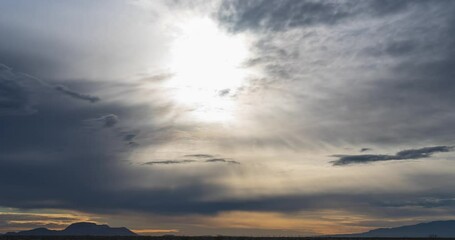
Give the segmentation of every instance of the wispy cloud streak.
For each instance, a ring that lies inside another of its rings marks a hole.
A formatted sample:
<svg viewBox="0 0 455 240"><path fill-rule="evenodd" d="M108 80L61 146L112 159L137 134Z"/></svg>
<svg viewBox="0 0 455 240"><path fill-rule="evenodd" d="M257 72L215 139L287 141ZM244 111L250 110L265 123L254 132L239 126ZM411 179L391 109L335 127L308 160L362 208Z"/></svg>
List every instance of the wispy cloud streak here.
<svg viewBox="0 0 455 240"><path fill-rule="evenodd" d="M386 155L382 154L374 155L376 154L354 155L333 155L334 157L338 157L338 159L331 162L334 166L347 165L358 164L362 164L381 161L402 160L406 160L427 158L431 157L434 153L445 152L450 152L455 148L452 146L435 146L433 147L426 147L418 149L411 149L400 151L393 155Z"/></svg>

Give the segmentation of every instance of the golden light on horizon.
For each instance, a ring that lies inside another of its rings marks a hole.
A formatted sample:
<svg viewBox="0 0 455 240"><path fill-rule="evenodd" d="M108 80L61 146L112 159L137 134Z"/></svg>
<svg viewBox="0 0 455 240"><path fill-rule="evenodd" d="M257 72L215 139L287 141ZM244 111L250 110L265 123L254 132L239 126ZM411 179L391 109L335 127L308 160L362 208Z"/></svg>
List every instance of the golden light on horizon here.
<svg viewBox="0 0 455 240"><path fill-rule="evenodd" d="M168 87L173 90L173 97L174 101L191 109L191 113L194 118L199 121L210 122L229 122L235 119L235 115L236 103L232 96L237 92L239 88L245 84L246 72L241 65L247 59L248 53L247 43L239 36L234 36L227 33L218 28L217 24L208 18L195 18L185 22L179 26L180 30L171 45L171 56L170 69L175 76L168 83Z"/></svg>

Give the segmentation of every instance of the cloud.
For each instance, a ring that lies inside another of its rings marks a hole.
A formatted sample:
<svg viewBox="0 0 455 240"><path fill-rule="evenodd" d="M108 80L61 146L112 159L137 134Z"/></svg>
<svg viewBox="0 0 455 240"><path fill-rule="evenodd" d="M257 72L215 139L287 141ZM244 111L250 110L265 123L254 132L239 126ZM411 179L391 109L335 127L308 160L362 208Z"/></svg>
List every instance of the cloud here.
<svg viewBox="0 0 455 240"><path fill-rule="evenodd" d="M372 17L378 17L393 14L402 11L408 7L408 1L395 1L391 0L377 1L327 1L297 0L270 1L264 0L252 0L248 1L236 0L231 1L223 1L218 14L218 19L227 26L230 30L237 31L251 30L252 31L268 30L275 31L284 31L288 29L322 25L334 25L349 19L358 18L367 13Z"/></svg>
<svg viewBox="0 0 455 240"><path fill-rule="evenodd" d="M7 212L0 212L0 217L5 223L4 225L0 220L0 232L5 232L15 230L27 230L38 227L57 228L63 228L72 223L77 222L88 221L91 219L86 216L82 216L74 214L56 213L44 214L46 213L34 213L22 212L12 209Z"/></svg>
<svg viewBox="0 0 455 240"><path fill-rule="evenodd" d="M391 55L394 56L408 55L409 54L413 51L418 48L418 46L415 41L410 40L406 40L404 41L392 42L388 44L388 45L384 50L386 53Z"/></svg>
<svg viewBox="0 0 455 240"><path fill-rule="evenodd" d="M240 162L232 160L227 160L223 158L213 158L211 159L205 160L205 162L214 163L223 163L236 164L240 164Z"/></svg>
<svg viewBox="0 0 455 240"><path fill-rule="evenodd" d="M176 164L197 163L219 163L236 164L240 164L240 162L232 160L228 160L223 158L211 158L214 156L207 154L193 154L189 155L185 155L185 157L192 157L206 159L204 158L208 158L210 159L202 160L204 161L187 159L179 160L180 159L174 160L169 160L151 161L143 163L143 165L155 165L166 164L164 165L172 164Z"/></svg>
<svg viewBox="0 0 455 240"><path fill-rule="evenodd" d="M0 205L28 209L66 209L105 214L126 211L172 215L212 214L228 211L265 211L294 212L303 210L341 208L356 211L377 211L380 215L382 209L373 208L375 201L386 198L399 199L402 195L386 196L341 193L307 194L296 192L275 195L272 188L267 196L251 196L246 199L230 197L232 186L228 186L209 180L222 178L225 172L238 170L238 168L225 168L221 171L203 172L197 168L197 162L203 164L206 160L210 160L206 165L218 163L236 164L227 158L215 157L219 154L198 153L185 156L196 158L182 163L185 171L194 165L200 175L190 174L186 176L174 168L140 167L123 163L134 150L124 146L124 142L135 138L136 131L121 130L122 134L112 131L95 131L83 127L82 121L109 112L122 117L122 121L132 124L131 128L140 130L145 146L156 146L162 142L169 143L169 132L161 132L162 126L155 123L152 116L159 114L158 110L146 108L142 105L129 105L115 104L107 100L96 104L85 104L62 97L63 101L56 101L45 90L40 88L44 99L39 104L40 114L21 116L0 117L0 131L9 138L0 138L0 184L4 198L0 198ZM154 161L146 165L171 165L186 159ZM134 124L136 119L147 119L147 126L142 123ZM142 115L148 111L151 115Z"/></svg>
<svg viewBox="0 0 455 240"><path fill-rule="evenodd" d="M14 56L1 54L0 58L14 63L15 69L33 69L36 76L67 76L53 83L35 81L6 67L0 67L6 78L0 80L0 131L4 137L0 137L0 206L34 209L66 209L98 213L129 212L149 214L190 215L213 214L229 211L271 211L291 213L318 210L341 210L366 216L415 218L428 215L418 208L392 210L381 204L387 200L411 201L430 196L440 199L452 199L453 176L451 167L428 163L428 168L406 172L380 165L381 171L356 172L354 168L332 168L328 166L311 166L312 173L302 175L300 170L312 162L296 166L294 160L313 153L307 148L319 153L329 146L343 148L347 145L355 150L365 145L380 151L386 147L441 145L436 147L410 149L391 154L338 155L339 164L428 158L454 144L454 94L453 73L454 53L453 3L449 1L432 2L430 6L418 1L225 1L219 11L220 24L238 34L247 31L252 44L246 68L255 68L261 76L247 79L237 100L239 123L224 127L187 120L179 107L173 106L167 92L160 94L158 88L169 75L154 75L132 84L123 76L130 76L123 66L132 60L155 66L151 59L135 57L136 52L121 43L131 44L143 54L151 56L152 50L140 47L136 41L145 41L147 46L161 46L139 36L153 36L160 31L150 26L152 33L137 32L121 31L121 36L131 34L133 42L111 37L120 44L102 47L90 37L88 45L96 44L81 53L82 57L65 50L48 51L60 45L48 40L43 48L36 39L58 36L73 36L65 32L61 35L41 33L24 28L16 28L26 33L24 42L13 49ZM52 61L73 67L88 56L103 56L103 61L98 64L88 61L86 71L62 73ZM254 164L226 165L241 163L222 156L233 152ZM189 154L196 149L220 150L219 154ZM150 158L149 154L164 154L144 164L169 167L147 167L140 164ZM87 119L93 120L105 130L83 126ZM109 70L120 72L122 83L114 81ZM102 101L95 95L79 92L74 89L89 89L89 93L104 96ZM0 44L0 54L7 51L1 46L16 46L16 44ZM43 53L30 56L28 52L42 49ZM0 42L5 43L11 35L3 34ZM62 44L78 53L82 49ZM39 61L52 53L51 61ZM131 57L114 50L131 52ZM126 18L132 22L145 22L134 18ZM109 22L116 30L124 28ZM134 70L146 69L134 64ZM226 91L219 91L220 95L231 95ZM95 76L95 80L80 76Z"/></svg>
<svg viewBox="0 0 455 240"><path fill-rule="evenodd" d="M10 107L0 110L0 131L4 137L0 137L0 187L6 197L0 199L0 206L28 209L62 209L95 212L123 210L136 197L126 198L122 195L128 192L148 198L153 196L144 196L140 186L142 182L150 181L148 176L153 175L154 179L162 177L161 173L150 173L153 169L135 169L128 161L131 154L140 147L134 141L139 131L144 137L141 141L141 146L147 147L161 144L169 141L173 129L166 126L164 120L156 121L163 112L169 112L168 108L159 104L143 103L125 105L121 102L108 100L94 104L87 104L83 101L75 101L55 91L53 87L32 79L24 74L19 74L6 67L1 67L0 88L5 94L0 95L1 102L14 102L14 113ZM83 88L92 89L100 88L98 82L72 81L73 85L81 84ZM89 119L103 127L110 127L109 131L99 131L83 124ZM16 114L23 111L31 106L37 111L32 114ZM112 199L110 207L103 207L99 199ZM114 84L103 84L103 89L112 91ZM136 86L124 85L122 90L134 90ZM119 126L119 115L123 124ZM129 210L142 208L137 206ZM141 119L148 119L144 124ZM119 188L125 189L116 193ZM156 191L161 191L159 186Z"/></svg>
<svg viewBox="0 0 455 240"><path fill-rule="evenodd" d="M218 93L218 95L222 97L223 96L225 96L229 94L230 93L230 89L222 89L224 90L220 90Z"/></svg>
<svg viewBox="0 0 455 240"><path fill-rule="evenodd" d="M166 164L164 165L173 164L177 164L190 163L197 162L194 160L165 160L161 161L153 161L142 163L145 165L155 165Z"/></svg>
<svg viewBox="0 0 455 240"><path fill-rule="evenodd" d="M125 135L124 135L123 139L126 141L131 141L138 135L130 133L129 133Z"/></svg>
<svg viewBox="0 0 455 240"><path fill-rule="evenodd" d="M91 119L86 120L86 122L97 122L102 124L102 126L107 128L115 126L119 121L119 117L117 115L113 114L108 114L97 118ZM124 138L125 141L127 137L132 139L136 136L131 136L131 134L127 134Z"/></svg>
<svg viewBox="0 0 455 240"><path fill-rule="evenodd" d="M418 41L414 39L407 39L405 40L391 40L388 42L369 47L365 48L363 51L365 55L373 57L394 57L398 58L401 57L405 57L411 55L417 51L422 47Z"/></svg>
<svg viewBox="0 0 455 240"><path fill-rule="evenodd" d="M170 73L162 73L164 74L151 75L153 76L146 77L142 79L144 81L153 83L157 82L161 82L169 79L173 77L174 75Z"/></svg>
<svg viewBox="0 0 455 240"><path fill-rule="evenodd" d="M46 81L31 75L23 73L19 73L21 77L22 76L23 76L27 79L31 79L36 81L42 85L43 86L47 87L52 88L63 94L71 97L75 99L84 100L91 102L92 103L97 102L101 99L98 97L89 95L78 92L75 91L63 85L57 84L59 85L52 84Z"/></svg>
<svg viewBox="0 0 455 240"><path fill-rule="evenodd" d="M224 1L220 8L220 20L222 25L238 34L249 30L255 39L247 66L262 71L263 77L254 78L245 92L253 99L272 99L261 103L263 107L254 110L256 127L265 132L287 122L286 126L275 140L294 146L310 145L316 142L335 144L342 142L354 145L369 144L373 146L395 145L402 143L409 146L427 144L421 142L424 138L436 145L452 145L455 130L449 127L455 120L453 103L455 86L452 80L455 57L453 53L455 30L452 23L455 4L449 1L428 2L423 1L230 1ZM313 14L319 11L324 13L313 18ZM318 16L326 18L319 21ZM392 26L389 21L395 21ZM304 21L299 18L311 20Z"/></svg>
<svg viewBox="0 0 455 240"><path fill-rule="evenodd" d="M412 159L425 158L430 157L433 153L442 152L449 152L453 150L455 148L452 146L436 146L434 147L427 147L418 149L414 149L404 150L397 153L396 156L400 159Z"/></svg>
<svg viewBox="0 0 455 240"><path fill-rule="evenodd" d="M361 148L360 151L361 152L371 151L373 149L369 148Z"/></svg>
<svg viewBox="0 0 455 240"><path fill-rule="evenodd" d="M72 90L62 85L57 85L53 87L55 88L54 89L60 92L69 96L77 99L86 100L92 103L97 102L101 99L100 98L86 94L79 93Z"/></svg>
<svg viewBox="0 0 455 240"><path fill-rule="evenodd" d="M455 198L449 198L427 197L423 197L425 198L420 198L404 201L397 200L393 201L385 201L383 202L383 206L388 207L396 207L394 208L403 207L415 207L434 208L447 207L451 207L455 206Z"/></svg>
<svg viewBox="0 0 455 240"><path fill-rule="evenodd" d="M55 88L54 89L62 93L75 98L77 99L86 100L92 103L94 103L100 100L100 98L95 96L93 96L86 94L79 93L72 90L62 85L57 85L53 87Z"/></svg>
<svg viewBox="0 0 455 240"><path fill-rule="evenodd" d="M34 113L38 110L32 106L34 105L31 95L32 96L42 91L39 87L52 88L63 94L68 95L74 98L89 101L93 103L99 101L98 97L80 93L72 90L62 85L54 85L43 80L25 73L13 71L13 69L1 63L0 64L0 114L7 115L25 115Z"/></svg>
<svg viewBox="0 0 455 240"><path fill-rule="evenodd" d="M31 114L35 111L32 106L28 91L24 85L21 81L12 70L12 69L7 66L0 63L0 115L18 115Z"/></svg>
<svg viewBox="0 0 455 240"><path fill-rule="evenodd" d="M128 145L132 147L137 147L141 145L137 142L135 140L138 135L138 133L132 133L126 132L121 134L123 137L123 141L125 141Z"/></svg>
<svg viewBox="0 0 455 240"><path fill-rule="evenodd" d="M395 155L375 155L371 154L365 155L334 155L334 157L338 157L339 159L331 162L334 166L356 164L376 162L379 161L402 160L407 160L427 158L431 157L433 153L446 152L450 152L455 148L452 146L435 146L433 147L428 147L417 149L410 149L397 152Z"/></svg>
<svg viewBox="0 0 455 240"><path fill-rule="evenodd" d="M0 45L0 61L12 67L35 76L53 81L59 79L71 80L78 79L117 79L136 74L138 69L144 68L151 64L158 63L166 50L163 45L168 43L168 38L157 32L160 26L160 19L156 18L150 25L141 24L142 21L150 20L150 12L155 12L157 9L145 10L127 3L102 7L96 4L84 5L71 3L61 4L51 4L55 11L64 13L69 17L65 18L48 13L50 9L36 3L32 3L33 10L19 3L4 2L1 7L3 19L0 29L1 34ZM114 18L115 14L122 12L128 19ZM21 14L23 21L18 21L14 12ZM80 16L85 16L91 21L82 21ZM78 29L79 34L75 34L73 29ZM101 15L105 14L106 18L97 18ZM87 13L87 7L94 11ZM118 29L129 29L122 32ZM123 10L128 5L128 11ZM39 21L35 21L38 17Z"/></svg>
<svg viewBox="0 0 455 240"><path fill-rule="evenodd" d="M263 29L277 31L292 27L299 27L307 25L322 24L334 24L350 16L355 6L354 4L336 4L336 2L322 1L301 1L289 0L274 2L276 1L264 1L260 0L246 1L224 1L218 16L221 22L226 23L233 31L250 30L259 30Z"/></svg>

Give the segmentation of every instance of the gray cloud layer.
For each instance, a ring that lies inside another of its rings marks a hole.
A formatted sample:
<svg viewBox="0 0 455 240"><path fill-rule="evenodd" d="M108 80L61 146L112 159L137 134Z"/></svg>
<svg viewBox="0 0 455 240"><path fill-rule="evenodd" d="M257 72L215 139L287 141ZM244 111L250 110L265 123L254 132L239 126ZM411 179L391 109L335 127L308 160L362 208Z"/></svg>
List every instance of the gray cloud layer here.
<svg viewBox="0 0 455 240"><path fill-rule="evenodd" d="M331 143L346 142L358 145L365 144L383 145L404 143L408 145L418 145L424 138L438 145L451 145L455 130L449 126L455 121L454 98L455 85L453 80L455 56L452 50L455 45L454 11L455 5L453 1L288 1L225 1L220 10L219 19L223 26L236 32L252 31L258 39L253 50L255 54L248 62L248 66L259 68L265 72L265 77L253 80L251 89L257 92L267 92L279 102L273 105L268 102L261 103L264 115L271 115L281 110L282 115L274 115L277 123L270 123L279 126L279 122L287 122L292 131L282 138L295 139L296 144L313 139ZM294 123L288 119L298 119ZM289 109L295 110L289 114Z"/></svg>
<svg viewBox="0 0 455 240"><path fill-rule="evenodd" d="M34 95L31 92L33 88L41 87L46 88L52 88L65 95L71 96L76 99L91 101L92 103L101 100L97 97L77 92L68 88L68 87L61 85L53 85L45 81L24 73L16 72L11 68L5 65L0 63L0 113L11 114L29 114L34 112L32 104L31 95Z"/></svg>
<svg viewBox="0 0 455 240"><path fill-rule="evenodd" d="M5 65L0 64L0 115L5 114L27 114L33 112L32 106L30 104L29 97L25 88L22 83L18 81L16 75L11 71L13 70Z"/></svg>
<svg viewBox="0 0 455 240"><path fill-rule="evenodd" d="M399 143L410 147L393 155L339 155L334 165L345 165L368 162L427 158L436 153L451 151L455 132L452 126L455 121L455 85L453 79L455 72L455 34L454 19L455 5L452 1L361 1L225 1L217 14L220 24L236 33L249 30L257 40L253 49L254 55L246 65L264 70L265 77L252 80L250 88L244 91L252 95L265 93L254 104L253 121L265 136L253 136L245 140L229 139L237 147L248 150L253 143L272 152L277 145L300 149L308 143L335 146L345 143L355 146L371 146L376 150ZM230 188L207 180L220 178L227 169L198 176L180 176L178 172L163 172L157 168L125 164L134 151L131 146L155 147L172 141L176 134L191 127L176 125L169 116L173 106L159 104L148 91L146 104L130 101L144 96L126 95L136 89L125 84L124 95L98 101L99 97L74 90L79 88L33 82L4 65L0 65L0 188L2 192L0 206L24 208L60 208L93 212L132 211L169 214L212 214L229 210L293 212L308 209L343 209L385 217L402 216L414 217L426 214L416 210L389 208L387 201L400 199L421 206L429 203L413 200L431 197L438 199L454 199L451 182L453 175L430 175L432 181L442 180L448 187L414 193L373 193L366 191L335 190L331 193L304 194L297 192L285 193L275 196L272 192L262 196L243 199L210 197L228 195ZM29 56L24 43L12 51L2 46L17 46L8 34L0 34L7 37L0 39L0 59L17 67L55 76L61 74L52 63L63 61L68 51L51 56L54 44L46 41L44 53ZM183 156L190 159L151 161L145 165L172 164L200 162L238 164L239 162L213 154L202 153ZM155 75L148 82L164 82L170 75ZM98 82L83 82L84 89L100 89ZM452 201L441 201L440 206L453 213ZM421 144L422 139L436 147L412 148ZM99 123L94 127L86 127L87 119ZM226 88L218 93L226 98L231 92ZM423 183L420 174L410 182ZM211 164L212 168L227 167L222 164ZM7 31L0 20L0 33ZM259 170L255 169L260 177L269 178ZM53 59L42 64L41 59ZM243 170L234 174L243 175Z"/></svg>
<svg viewBox="0 0 455 240"><path fill-rule="evenodd" d="M259 31L263 30L282 31L292 28L306 27L316 25L334 25L343 21L357 17L363 14L368 14L369 17L378 17L395 13L405 9L413 1L395 1L391 0L373 1L336 1L330 0L324 1L302 0L288 0L278 1L256 0L244 1L238 0L232 1L224 1L218 16L219 20L227 25L231 30L238 31L246 30Z"/></svg>
<svg viewBox="0 0 455 240"><path fill-rule="evenodd" d="M116 125L119 121L119 117L117 115L113 114L109 114L96 118L85 120L88 122L93 122L102 123L100 124L104 127L112 127ZM132 140L135 136L136 135L131 134L127 134L126 136L125 134L124 140L128 141Z"/></svg>
<svg viewBox="0 0 455 240"><path fill-rule="evenodd" d="M55 88L56 90L72 97L83 100L86 100L93 103L98 101L101 99L97 97L85 94L82 94L69 89L66 87L62 85L61 85L54 86L54 90Z"/></svg>
<svg viewBox="0 0 455 240"><path fill-rule="evenodd" d="M452 146L435 146L433 147L428 147L417 149L411 149L400 151L393 155L376 155L372 154L364 155L334 155L334 157L338 157L338 160L332 161L333 165L347 165L363 163L368 163L380 161L403 160L407 160L427 158L431 157L433 153L444 152L450 152L455 148Z"/></svg>

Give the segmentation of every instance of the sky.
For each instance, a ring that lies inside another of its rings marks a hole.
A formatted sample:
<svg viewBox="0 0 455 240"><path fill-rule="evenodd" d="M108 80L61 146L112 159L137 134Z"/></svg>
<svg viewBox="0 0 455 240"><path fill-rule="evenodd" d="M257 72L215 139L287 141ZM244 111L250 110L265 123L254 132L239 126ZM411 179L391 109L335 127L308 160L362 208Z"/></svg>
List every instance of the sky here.
<svg viewBox="0 0 455 240"><path fill-rule="evenodd" d="M88 0L2 0L0 8L0 233L40 227L60 229L73 222L87 221L127 227L141 234L289 236L304 236L361 232L380 227L390 227L429 221L455 219L455 1L443 0L323 0L234 0L230 1Z"/></svg>

